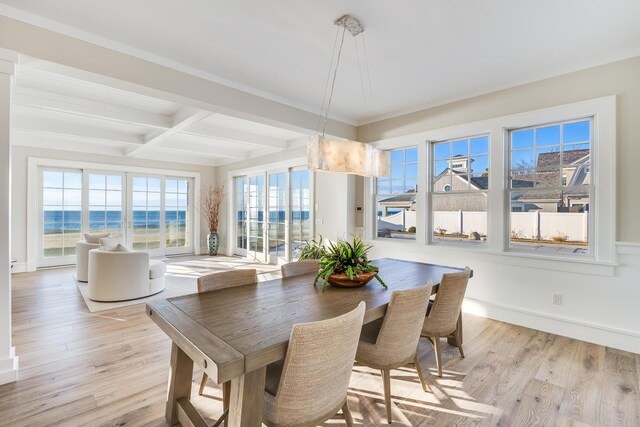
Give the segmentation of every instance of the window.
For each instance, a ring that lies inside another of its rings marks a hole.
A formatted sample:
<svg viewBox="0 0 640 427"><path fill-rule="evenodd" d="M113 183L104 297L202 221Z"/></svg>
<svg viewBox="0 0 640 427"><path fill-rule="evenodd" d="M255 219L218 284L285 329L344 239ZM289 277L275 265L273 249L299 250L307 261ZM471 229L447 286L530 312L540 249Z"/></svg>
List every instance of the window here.
<svg viewBox="0 0 640 427"><path fill-rule="evenodd" d="M590 254L589 224L590 220L589 205L594 193L591 171L592 118L510 130L509 135L510 148L509 179L509 199L511 204L509 248L513 250L560 254ZM517 206L521 206L520 210L513 209Z"/></svg>
<svg viewBox="0 0 640 427"><path fill-rule="evenodd" d="M276 263L280 261L287 262L286 241L286 172L279 172L277 173L269 173L268 178L268 246L269 256L271 257L270 261Z"/></svg>
<svg viewBox="0 0 640 427"><path fill-rule="evenodd" d="M296 259L301 245L312 237L312 225L310 221L310 172L306 169L295 169L290 172L290 188L291 232L291 259Z"/></svg>
<svg viewBox="0 0 640 427"><path fill-rule="evenodd" d="M165 241L167 248L173 248L186 247L190 246L191 229L189 210L190 203L188 201L190 192L189 189L189 180L185 179L179 179L169 178L165 180Z"/></svg>
<svg viewBox="0 0 640 427"><path fill-rule="evenodd" d="M376 228L378 237L402 239L415 239L417 227L416 216L416 197L418 189L417 179L418 173L418 149L414 147L394 150L390 151L390 176L377 178L376 189Z"/></svg>
<svg viewBox="0 0 640 427"><path fill-rule="evenodd" d="M487 215L489 176L489 137L485 136L435 142L431 144L431 186L432 190L430 208L432 227L432 242L444 243L484 244L487 236Z"/></svg>
<svg viewBox="0 0 640 427"><path fill-rule="evenodd" d="M89 201L89 233L109 233L113 236L119 236L123 235L123 178L121 174L89 173L88 181L89 183L88 197Z"/></svg>
<svg viewBox="0 0 640 427"><path fill-rule="evenodd" d="M192 178L144 175L112 170L56 169L44 164L37 169L41 197L35 209L39 214L38 241L34 255L40 268L75 263L75 246L84 233L108 233L113 237L121 237L129 248L151 251L153 255L188 253L193 252L194 234L192 198L194 182Z"/></svg>
<svg viewBox="0 0 640 427"><path fill-rule="evenodd" d="M235 207L236 216L235 214L236 240L236 253L240 255L245 255L247 247L247 216L248 204L247 191L248 193L247 177L235 177L234 180L235 183L234 188L235 194L234 196L236 209Z"/></svg>
<svg viewBox="0 0 640 427"><path fill-rule="evenodd" d="M161 234L160 230L161 220L161 178L142 176L132 176L132 217L133 221L132 240L132 246L134 250L150 250L159 249L161 245Z"/></svg>
<svg viewBox="0 0 640 427"><path fill-rule="evenodd" d="M42 170L42 213L41 256L46 259L57 258L61 260L61 264L75 262L67 257L75 255L76 243L82 237L82 172L71 170Z"/></svg>

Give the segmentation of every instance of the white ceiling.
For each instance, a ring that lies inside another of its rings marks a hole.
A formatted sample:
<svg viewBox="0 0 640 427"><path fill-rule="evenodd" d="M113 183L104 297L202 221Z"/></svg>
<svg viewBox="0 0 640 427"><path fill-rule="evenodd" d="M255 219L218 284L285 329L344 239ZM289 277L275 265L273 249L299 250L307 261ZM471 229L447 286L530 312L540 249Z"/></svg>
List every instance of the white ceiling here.
<svg viewBox="0 0 640 427"><path fill-rule="evenodd" d="M195 74L316 113L321 103L336 31L333 20L345 13L353 14L366 25L365 37L373 89L373 103L368 107L363 103L354 40L347 34L332 110L333 118L358 124L492 91L640 54L640 0L333 0L313 1L287 0L274 1L172 0L0 0L0 13Z"/></svg>
<svg viewBox="0 0 640 427"><path fill-rule="evenodd" d="M12 97L12 142L17 145L117 156L216 166L259 156L277 153L302 144L307 139L304 134L245 120L127 91L92 81L90 73L84 73L85 79L69 75L68 69L43 61L23 56Z"/></svg>

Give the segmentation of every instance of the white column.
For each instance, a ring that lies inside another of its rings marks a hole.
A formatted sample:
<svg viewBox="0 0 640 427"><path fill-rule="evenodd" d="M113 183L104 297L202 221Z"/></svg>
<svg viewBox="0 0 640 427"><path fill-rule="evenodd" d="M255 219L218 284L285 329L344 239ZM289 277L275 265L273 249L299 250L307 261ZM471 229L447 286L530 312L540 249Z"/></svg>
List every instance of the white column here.
<svg viewBox="0 0 640 427"><path fill-rule="evenodd" d="M11 322L11 255L10 251L11 233L11 157L10 134L10 100L12 80L18 60L17 53L0 48L0 385L17 380L18 358L15 353L11 338L12 331Z"/></svg>

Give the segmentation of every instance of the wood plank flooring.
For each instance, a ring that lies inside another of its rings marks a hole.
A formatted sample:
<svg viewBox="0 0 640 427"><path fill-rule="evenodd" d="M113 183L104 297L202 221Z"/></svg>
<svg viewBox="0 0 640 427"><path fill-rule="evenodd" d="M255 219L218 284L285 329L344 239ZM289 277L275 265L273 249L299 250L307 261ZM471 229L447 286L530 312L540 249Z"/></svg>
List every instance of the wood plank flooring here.
<svg viewBox="0 0 640 427"><path fill-rule="evenodd" d="M434 375L435 362L432 350L426 341L420 343L421 363L427 373L429 393L423 392L413 366L392 371L393 426L640 426L640 356L625 352L465 314L465 359L461 359L456 349L443 342L444 375L442 379ZM145 316L143 304L90 314L72 278L74 268L61 268L13 275L13 341L20 359L19 381L0 386L0 426L166 426L164 410L171 341ZM349 392L349 404L356 424L370 426L386 424L381 373L355 365ZM194 406L212 423L222 412L221 390L210 382L203 397L196 396L201 372L195 372L192 386ZM173 258L184 269L197 258ZM344 425L339 416L325 425ZM272 278L275 274L268 272L262 278Z"/></svg>

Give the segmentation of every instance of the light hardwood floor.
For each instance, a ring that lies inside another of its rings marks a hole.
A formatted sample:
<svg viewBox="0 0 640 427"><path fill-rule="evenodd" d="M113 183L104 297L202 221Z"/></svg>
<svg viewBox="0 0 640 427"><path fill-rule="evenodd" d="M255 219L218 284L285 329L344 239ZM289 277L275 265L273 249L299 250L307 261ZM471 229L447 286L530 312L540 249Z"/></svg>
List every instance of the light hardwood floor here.
<svg viewBox="0 0 640 427"><path fill-rule="evenodd" d="M426 371L430 392L423 393L415 370L410 366L392 372L393 425L438 426L488 425L505 426L640 426L640 356L625 352L465 314L465 360L443 340L444 377L434 377L434 356L427 342L421 342L421 362ZM164 407L171 341L145 316L143 304L90 314L74 284L72 267L13 275L13 338L20 361L19 382L0 386L0 426L165 426ZM374 426L386 424L380 373L357 365L353 371L348 400L356 424ZM192 385L195 405L208 419L215 420L222 411L221 390L210 382L203 397L196 396L201 373L195 372ZM343 425L343 421L337 418L326 425Z"/></svg>

